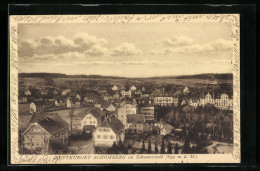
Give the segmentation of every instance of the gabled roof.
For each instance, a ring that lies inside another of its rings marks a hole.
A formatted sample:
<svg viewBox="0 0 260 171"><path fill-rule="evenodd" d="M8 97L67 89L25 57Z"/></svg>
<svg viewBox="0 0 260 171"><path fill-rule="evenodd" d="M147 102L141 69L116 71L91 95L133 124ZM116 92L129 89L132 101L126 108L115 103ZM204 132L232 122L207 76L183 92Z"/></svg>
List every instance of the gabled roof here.
<svg viewBox="0 0 260 171"><path fill-rule="evenodd" d="M98 110L93 109L89 110L86 110L82 112L85 113L82 118L82 119L88 114L90 114L97 119L99 119L102 115L103 117L103 113L101 112L96 111Z"/></svg>
<svg viewBox="0 0 260 171"><path fill-rule="evenodd" d="M142 114L128 114L127 117L127 123L143 123L144 121L144 115Z"/></svg>
<svg viewBox="0 0 260 171"><path fill-rule="evenodd" d="M34 123L38 121L39 120L41 120L49 116L55 115L59 115L56 113L51 113L43 112L41 113L34 113L32 116L32 117L30 121L30 123Z"/></svg>
<svg viewBox="0 0 260 171"><path fill-rule="evenodd" d="M110 128L114 131L113 132L117 134L118 133L123 130L124 130L124 126L125 127L123 123L119 120L113 116L110 117L105 119L98 127L101 127Z"/></svg>
<svg viewBox="0 0 260 171"><path fill-rule="evenodd" d="M58 114L48 113L50 114L46 113L46 115L41 117L34 117L37 115L34 115L31 119L30 123L34 123L33 125L26 130L23 134L27 132L30 128L37 124L39 125L49 133L52 134L58 131L67 127L69 127L69 123L68 125Z"/></svg>
<svg viewBox="0 0 260 171"><path fill-rule="evenodd" d="M37 123L41 126L48 132L51 134L55 133L55 132L70 126L58 115L51 115L53 116L49 116L42 120L38 120Z"/></svg>

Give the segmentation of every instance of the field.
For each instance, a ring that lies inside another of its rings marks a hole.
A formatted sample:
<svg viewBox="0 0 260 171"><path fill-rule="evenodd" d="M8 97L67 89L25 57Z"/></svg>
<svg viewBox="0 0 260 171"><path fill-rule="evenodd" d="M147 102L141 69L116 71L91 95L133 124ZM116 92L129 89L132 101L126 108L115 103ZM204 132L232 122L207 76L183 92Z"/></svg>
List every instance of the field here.
<svg viewBox="0 0 260 171"><path fill-rule="evenodd" d="M77 87L84 87L107 86L119 85L118 86L129 84L127 85L146 86L159 87L163 85L167 85L175 87L181 87L185 86L194 87L198 87L202 88L208 86L210 81L209 77L203 78L197 77L191 78L193 77L186 77L180 78L174 77L140 78L136 78L108 77L97 76L97 77L91 76L93 77L42 77L40 74L38 77L34 76L35 77L19 77L19 87L27 87L32 86L32 87L36 86L40 87L45 86L64 87L68 87L72 88ZM230 87L232 87L232 79L228 78L218 79L218 84L225 84Z"/></svg>

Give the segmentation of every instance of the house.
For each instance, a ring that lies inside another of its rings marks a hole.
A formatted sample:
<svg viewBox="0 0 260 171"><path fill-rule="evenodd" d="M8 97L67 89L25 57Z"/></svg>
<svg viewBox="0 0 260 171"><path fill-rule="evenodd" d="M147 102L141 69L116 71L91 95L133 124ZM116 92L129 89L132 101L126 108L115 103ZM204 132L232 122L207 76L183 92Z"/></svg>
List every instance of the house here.
<svg viewBox="0 0 260 171"><path fill-rule="evenodd" d="M128 114L127 116L126 127L127 133L130 133L139 134L143 133L144 129L144 123L145 119L143 114Z"/></svg>
<svg viewBox="0 0 260 171"><path fill-rule="evenodd" d="M23 93L27 96L31 96L32 94L30 90L27 90Z"/></svg>
<svg viewBox="0 0 260 171"><path fill-rule="evenodd" d="M214 80L210 80L210 84L213 85L219 84L218 83L218 82L215 78Z"/></svg>
<svg viewBox="0 0 260 171"><path fill-rule="evenodd" d="M129 97L130 99L131 95L131 90L130 89L128 90L123 89L125 90L121 90L121 93L122 97Z"/></svg>
<svg viewBox="0 0 260 171"><path fill-rule="evenodd" d="M179 105L179 98L177 97L173 97L173 103L175 107Z"/></svg>
<svg viewBox="0 0 260 171"><path fill-rule="evenodd" d="M214 93L208 92L205 96L205 97L200 99L200 105L204 106L205 104L210 103L208 104L212 104L216 107L220 109L227 109L232 110L233 108L233 99L228 97L230 96L226 93L223 93L219 96L216 98L214 97Z"/></svg>
<svg viewBox="0 0 260 171"><path fill-rule="evenodd" d="M169 106L173 105L174 101L173 97L165 96L158 96L160 97L155 97L154 99L154 103L155 105L164 106Z"/></svg>
<svg viewBox="0 0 260 171"><path fill-rule="evenodd" d="M190 91L188 87L186 86L183 90L183 94L186 95L190 93Z"/></svg>
<svg viewBox="0 0 260 171"><path fill-rule="evenodd" d="M69 108L73 107L72 106L72 100L71 99L67 99L66 103L66 107Z"/></svg>
<svg viewBox="0 0 260 171"><path fill-rule="evenodd" d="M98 100L98 96L96 94L92 93L89 93L85 95L84 101L88 103L94 103Z"/></svg>
<svg viewBox="0 0 260 171"><path fill-rule="evenodd" d="M45 89L41 89L43 90L40 90L41 95L43 95L43 96L48 94L48 91Z"/></svg>
<svg viewBox="0 0 260 171"><path fill-rule="evenodd" d="M145 120L154 120L154 105L150 99L148 102L141 103L140 106L140 114L144 114L145 118Z"/></svg>
<svg viewBox="0 0 260 171"><path fill-rule="evenodd" d="M101 104L100 109L103 110L105 109L110 112L114 112L116 110L115 106L111 103L107 101L103 101Z"/></svg>
<svg viewBox="0 0 260 171"><path fill-rule="evenodd" d="M171 133L174 128L174 127L169 124L165 122L157 122L153 125L156 126L158 126L160 129L160 135L164 135L171 134Z"/></svg>
<svg viewBox="0 0 260 171"><path fill-rule="evenodd" d="M130 87L130 90L133 91L137 91L135 90L137 89L134 85Z"/></svg>
<svg viewBox="0 0 260 171"><path fill-rule="evenodd" d="M120 97L119 93L115 93L113 96L113 99L120 99Z"/></svg>
<svg viewBox="0 0 260 171"><path fill-rule="evenodd" d="M37 150L45 151L45 153L49 153L49 146L50 140L60 139L64 146L68 138L69 132L69 126L60 116L56 114L52 114L45 117L37 120L23 132L22 137L23 135L23 141L22 143L24 147L25 148L33 151Z"/></svg>
<svg viewBox="0 0 260 171"><path fill-rule="evenodd" d="M198 98L190 98L189 101L189 105L195 107L195 108L199 106L200 104L200 99Z"/></svg>
<svg viewBox="0 0 260 171"><path fill-rule="evenodd" d="M137 109L136 108L133 104L129 103L127 103L124 105L119 107L118 110L117 118L126 126L127 116L129 114L135 114L137 113Z"/></svg>
<svg viewBox="0 0 260 171"><path fill-rule="evenodd" d="M59 93L55 88L52 92L53 95L58 95Z"/></svg>
<svg viewBox="0 0 260 171"><path fill-rule="evenodd" d="M71 91L70 89L65 89L67 90L62 91L61 95L64 96L68 95Z"/></svg>
<svg viewBox="0 0 260 171"><path fill-rule="evenodd" d="M97 128L94 132L93 134L95 146L104 147L110 147L112 146L115 141L118 145L120 141L123 142L124 142L125 136L125 128L122 122L113 116L105 118L105 119Z"/></svg>
<svg viewBox="0 0 260 171"><path fill-rule="evenodd" d="M101 117L100 113L95 110L89 110L91 111L86 111L85 117L84 115L80 122L81 124L81 130L83 130L83 127L86 125L91 125L95 126L95 128L99 125L101 121Z"/></svg>
<svg viewBox="0 0 260 171"><path fill-rule="evenodd" d="M80 106L81 108L81 103L79 99L77 98L75 98L74 101L73 107L79 108Z"/></svg>
<svg viewBox="0 0 260 171"><path fill-rule="evenodd" d="M112 88L113 91L118 91L119 89L115 84Z"/></svg>
<svg viewBox="0 0 260 171"><path fill-rule="evenodd" d="M61 99L56 99L55 102L55 106L60 107L65 106L65 104L63 100Z"/></svg>
<svg viewBox="0 0 260 171"><path fill-rule="evenodd" d="M80 102L81 98L79 94L77 94L76 97Z"/></svg>

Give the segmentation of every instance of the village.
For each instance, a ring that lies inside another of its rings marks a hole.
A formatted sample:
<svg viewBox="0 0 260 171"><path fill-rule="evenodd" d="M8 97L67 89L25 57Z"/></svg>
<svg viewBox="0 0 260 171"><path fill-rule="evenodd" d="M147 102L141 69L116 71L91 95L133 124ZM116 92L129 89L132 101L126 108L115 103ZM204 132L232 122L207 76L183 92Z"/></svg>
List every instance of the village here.
<svg viewBox="0 0 260 171"><path fill-rule="evenodd" d="M81 86L77 88L73 87L62 87L48 86L34 87L32 86L19 88L18 121L19 119L19 152L22 154L165 154L224 153L232 153L233 131L233 98L232 91L224 91L223 89L217 88L218 84L218 80L209 80L207 88L195 88L188 85L176 88L166 85L156 87L129 83L123 84L85 87Z"/></svg>

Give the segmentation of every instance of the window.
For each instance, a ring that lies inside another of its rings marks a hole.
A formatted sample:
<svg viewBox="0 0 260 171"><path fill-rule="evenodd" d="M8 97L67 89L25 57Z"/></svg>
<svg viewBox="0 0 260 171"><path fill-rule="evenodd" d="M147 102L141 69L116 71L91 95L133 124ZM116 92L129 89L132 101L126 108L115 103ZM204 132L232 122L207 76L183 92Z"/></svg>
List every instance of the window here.
<svg viewBox="0 0 260 171"><path fill-rule="evenodd" d="M109 136L105 135L104 134L103 139L108 139L108 137Z"/></svg>
<svg viewBox="0 0 260 171"><path fill-rule="evenodd" d="M34 143L32 141L32 146L34 146Z"/></svg>
<svg viewBox="0 0 260 171"><path fill-rule="evenodd" d="M90 124L92 124L92 121L90 121Z"/></svg>
<svg viewBox="0 0 260 171"><path fill-rule="evenodd" d="M84 124L86 124L86 121L84 121Z"/></svg>
<svg viewBox="0 0 260 171"><path fill-rule="evenodd" d="M43 138L43 135L41 135L41 138Z"/></svg>
<svg viewBox="0 0 260 171"><path fill-rule="evenodd" d="M34 129L30 130L33 132L34 132Z"/></svg>
<svg viewBox="0 0 260 171"><path fill-rule="evenodd" d="M93 121L93 124L95 124L95 121Z"/></svg>
<svg viewBox="0 0 260 171"><path fill-rule="evenodd" d="M43 146L43 142L41 142L41 146Z"/></svg>
<svg viewBox="0 0 260 171"><path fill-rule="evenodd" d="M39 142L38 143L37 141L36 146L39 146Z"/></svg>
<svg viewBox="0 0 260 171"><path fill-rule="evenodd" d="M110 139L114 139L114 136L112 135L111 134Z"/></svg>
<svg viewBox="0 0 260 171"><path fill-rule="evenodd" d="M101 135L97 135L97 138L100 139L101 137Z"/></svg>

